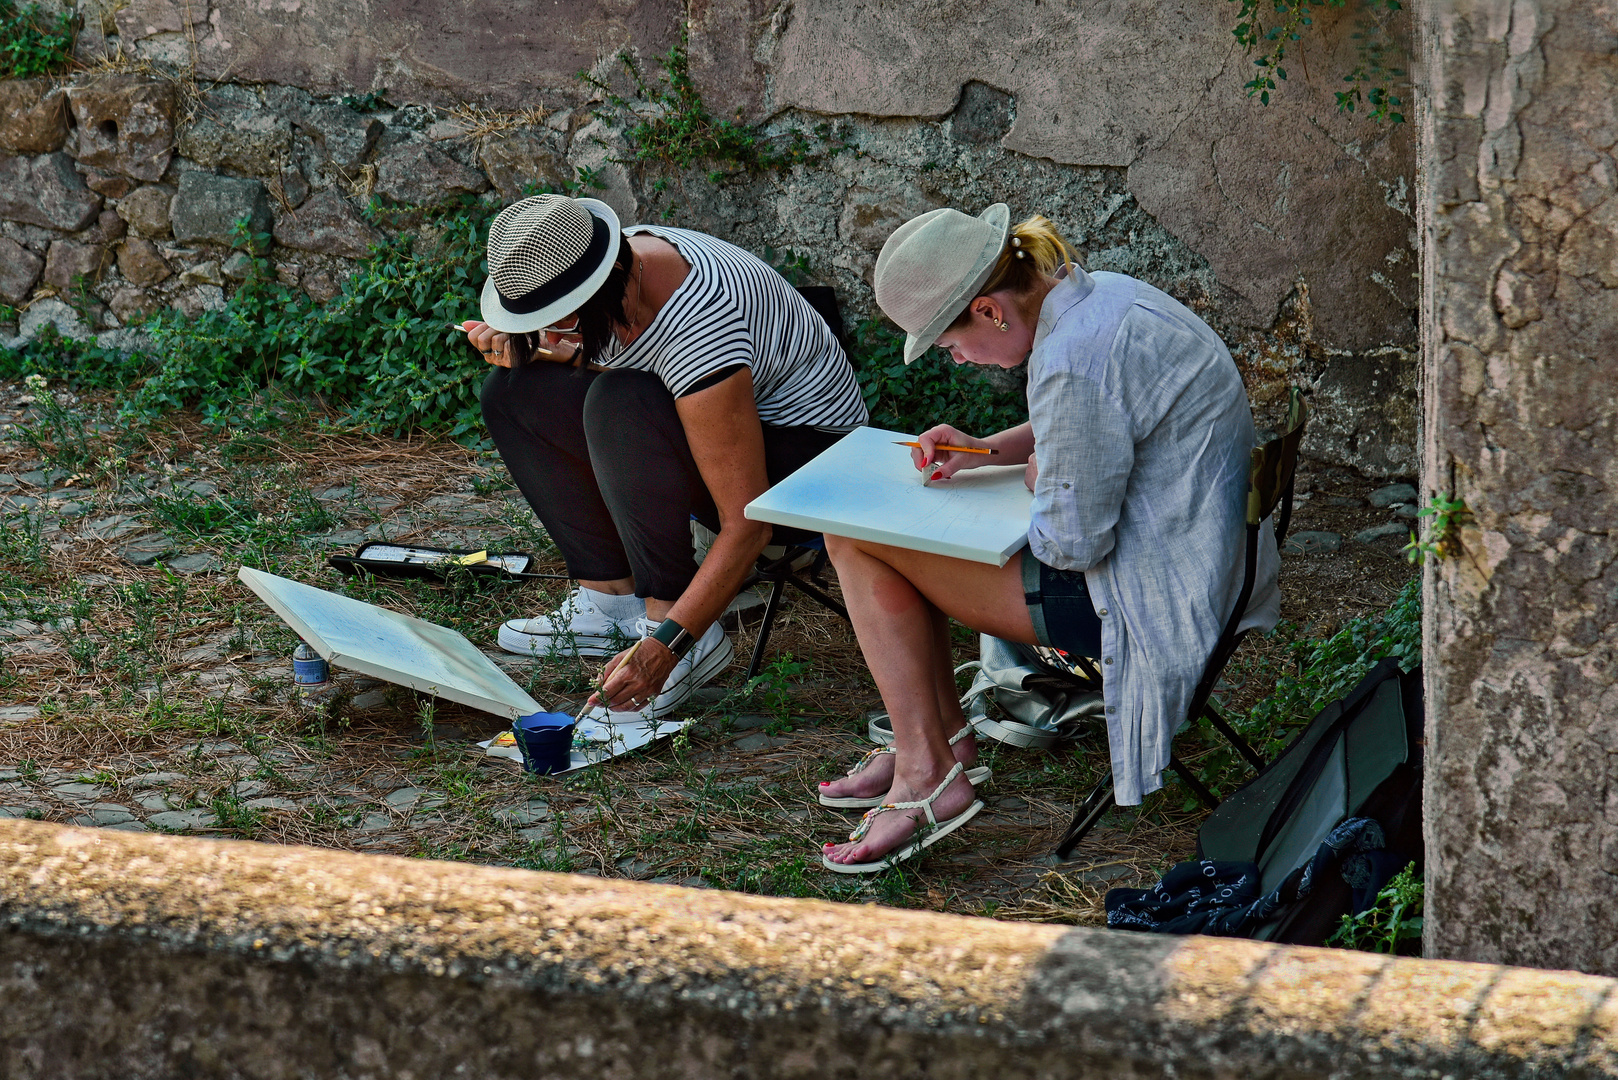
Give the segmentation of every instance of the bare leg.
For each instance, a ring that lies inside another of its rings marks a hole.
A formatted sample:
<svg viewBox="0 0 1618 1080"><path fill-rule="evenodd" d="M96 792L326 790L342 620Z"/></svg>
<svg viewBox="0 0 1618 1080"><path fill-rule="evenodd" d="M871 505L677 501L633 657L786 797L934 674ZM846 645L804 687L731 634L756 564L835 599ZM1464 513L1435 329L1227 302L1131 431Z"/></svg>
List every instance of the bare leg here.
<svg viewBox="0 0 1618 1080"><path fill-rule="evenodd" d="M951 737L966 725L950 662L951 650L948 616L933 606L933 629L932 654L944 661L936 666L937 709L945 730ZM895 754L884 754L871 759L866 767L854 775L820 784L821 792L830 797L856 797L867 798L885 794L891 789L894 776ZM951 746L955 760L969 767L975 764L978 756L975 735L970 735Z"/></svg>
<svg viewBox="0 0 1618 1080"><path fill-rule="evenodd" d="M610 595L628 595L634 592L634 578L623 578L609 581L602 581L579 579L579 585L594 591Z"/></svg>
<svg viewBox="0 0 1618 1080"><path fill-rule="evenodd" d="M860 645L893 722L896 749L893 781L886 802L914 801L930 796L956 762L947 738L958 729L961 718L950 671L946 613L1000 636L1032 641L1032 628L1023 599L1017 562L1001 569L828 535L827 547L835 564ZM841 864L874 861L903 844L927 818L920 810L881 813L862 841L826 846L826 857ZM941 820L963 812L974 800L970 783L961 775L934 802L934 814Z"/></svg>

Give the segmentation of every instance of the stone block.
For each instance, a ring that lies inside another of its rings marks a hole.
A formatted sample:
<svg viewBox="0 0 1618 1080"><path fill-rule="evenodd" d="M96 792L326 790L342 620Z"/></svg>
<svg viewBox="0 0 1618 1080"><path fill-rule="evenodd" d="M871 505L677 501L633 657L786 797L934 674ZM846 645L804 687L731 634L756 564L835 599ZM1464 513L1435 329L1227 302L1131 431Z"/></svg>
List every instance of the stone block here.
<svg viewBox="0 0 1618 1080"><path fill-rule="evenodd" d="M155 245L150 241L141 237L130 237L118 248L117 260L120 271L124 277L135 285L148 286L159 283L171 276L172 271ZM113 310L118 313L116 302ZM119 312L120 319L125 317Z"/></svg>
<svg viewBox="0 0 1618 1080"><path fill-rule="evenodd" d="M938 193L896 175L878 178L855 186L848 191L838 226L840 236L844 241L874 253L880 250L888 237L897 227L913 217L945 205L945 199Z"/></svg>
<svg viewBox="0 0 1618 1080"><path fill-rule="evenodd" d="M487 138L480 150L478 160L490 183L508 203L523 198L529 188L547 187L557 191L563 190L563 184L572 177L564 161L550 148L545 137L529 131L517 131L505 135Z"/></svg>
<svg viewBox="0 0 1618 1080"><path fill-rule="evenodd" d="M176 239L185 242L208 242L228 245L235 239L237 223L245 221L252 234L269 233L273 222L264 185L259 180L214 175L202 172L188 172L181 177L179 187L170 207L171 228Z"/></svg>
<svg viewBox="0 0 1618 1080"><path fill-rule="evenodd" d="M487 190L490 185L483 174L426 145L416 144L404 146L390 152L378 161L375 191L399 203L428 206L440 204L462 194L474 194Z"/></svg>
<svg viewBox="0 0 1618 1080"><path fill-rule="evenodd" d="M1377 508L1385 508L1399 504L1417 502L1418 494L1414 486L1404 483L1395 483L1375 490L1367 497L1370 505Z"/></svg>
<svg viewBox="0 0 1618 1080"><path fill-rule="evenodd" d="M297 207L308 198L311 189L302 172L296 164L288 163L267 181L267 188L272 198L286 211Z"/></svg>
<svg viewBox="0 0 1618 1080"><path fill-rule="evenodd" d="M134 187L134 183L127 177L94 169L86 168L83 172L86 184L91 190L108 198L121 199Z"/></svg>
<svg viewBox="0 0 1618 1080"><path fill-rule="evenodd" d="M195 318L204 313L225 310L225 298L221 287L204 284L180 293L174 300L174 305L189 318Z"/></svg>
<svg viewBox="0 0 1618 1080"><path fill-rule="evenodd" d="M224 286L225 280L218 260L206 260L188 268L181 273L179 282L183 285L203 285Z"/></svg>
<svg viewBox="0 0 1618 1080"><path fill-rule="evenodd" d="M136 323L163 309L163 301L159 296L144 289L126 286L114 291L108 301L108 306L116 317L125 325Z"/></svg>
<svg viewBox="0 0 1618 1080"><path fill-rule="evenodd" d="M129 44L163 33L176 33L185 31L189 25L205 25L208 17L208 5L197 3L181 5L169 0L136 0L113 15L122 43Z"/></svg>
<svg viewBox="0 0 1618 1080"><path fill-rule="evenodd" d="M85 228L96 219L102 204L101 197L88 189L66 153L57 152L33 157L0 155L0 218L73 233Z"/></svg>
<svg viewBox="0 0 1618 1080"><path fill-rule="evenodd" d="M290 121L267 109L251 90L225 84L205 96L192 123L179 133L178 148L182 155L207 168L224 168L249 175L274 177L292 150L292 129Z"/></svg>
<svg viewBox="0 0 1618 1080"><path fill-rule="evenodd" d="M117 211L124 221L140 235L154 238L167 237L170 233L170 209L176 190L169 185L155 184L141 187L119 202Z"/></svg>
<svg viewBox="0 0 1618 1080"><path fill-rule="evenodd" d="M1326 531L1301 531L1288 536L1282 549L1283 554L1296 555L1330 554L1341 550L1342 536L1338 533Z"/></svg>
<svg viewBox="0 0 1618 1080"><path fill-rule="evenodd" d="M115 171L139 180L156 181L163 175L174 154L175 139L172 120L176 104L176 89L168 81L131 75L108 75L86 86L68 89L67 98L75 126L71 149L73 156L86 165Z"/></svg>
<svg viewBox="0 0 1618 1080"><path fill-rule="evenodd" d="M67 240L59 240L51 243L48 250L42 280L57 289L59 293L70 295L76 291L81 280L86 285L93 284L99 277L107 256L105 245L81 243Z"/></svg>
<svg viewBox="0 0 1618 1080"><path fill-rule="evenodd" d="M78 312L62 300L53 297L36 301L23 312L19 322L19 336L29 339L36 338L45 326L50 324L61 337L77 340L88 340L94 335Z"/></svg>
<svg viewBox="0 0 1618 1080"><path fill-rule="evenodd" d="M313 195L298 208L281 214L274 224L274 237L277 243L294 249L349 258L359 258L366 254L370 246L382 241L383 235L362 219L348 200L336 189L327 189Z"/></svg>
<svg viewBox="0 0 1618 1080"><path fill-rule="evenodd" d="M1015 99L1009 94L977 81L970 81L962 87L960 99L950 118L950 130L954 139L973 145L987 145L997 143L1007 134L1015 118Z"/></svg>
<svg viewBox="0 0 1618 1080"><path fill-rule="evenodd" d="M363 114L338 103L313 101L302 91L282 86L267 86L264 90L265 103L272 112L289 119L294 129L309 139L313 149L313 158L308 164L313 171L324 174L328 179L351 178L366 160L385 130L385 125L374 116Z"/></svg>
<svg viewBox="0 0 1618 1080"><path fill-rule="evenodd" d="M111 244L123 238L127 232L126 224L117 212L111 209L103 209L98 216L97 222L87 238L103 244Z"/></svg>
<svg viewBox="0 0 1618 1080"><path fill-rule="evenodd" d="M29 296L35 283L39 280L44 264L44 260L9 238L0 237L0 301L13 305L19 304Z"/></svg>
<svg viewBox="0 0 1618 1080"><path fill-rule="evenodd" d="M67 134L66 96L53 86L50 78L0 80L0 149L13 153L33 155L52 152L62 148Z"/></svg>

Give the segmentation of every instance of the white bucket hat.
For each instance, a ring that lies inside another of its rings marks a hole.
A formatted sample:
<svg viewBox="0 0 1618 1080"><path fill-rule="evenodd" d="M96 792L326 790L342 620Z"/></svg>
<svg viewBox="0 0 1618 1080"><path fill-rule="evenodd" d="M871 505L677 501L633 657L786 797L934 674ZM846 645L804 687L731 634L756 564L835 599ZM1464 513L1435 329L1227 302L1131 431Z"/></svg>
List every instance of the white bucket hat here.
<svg viewBox="0 0 1618 1080"><path fill-rule="evenodd" d="M911 219L890 235L877 259L873 281L877 301L884 313L907 332L903 359L907 365L928 350L985 285L1005 244L1010 225L1008 205L996 202L975 218L952 208L940 208Z"/></svg>
<svg viewBox="0 0 1618 1080"><path fill-rule="evenodd" d="M547 194L524 199L503 210L491 225L487 251L489 274L481 295L482 320L499 332L514 334L535 331L576 310L599 289L609 275L620 247L620 224L614 211L602 201Z"/></svg>

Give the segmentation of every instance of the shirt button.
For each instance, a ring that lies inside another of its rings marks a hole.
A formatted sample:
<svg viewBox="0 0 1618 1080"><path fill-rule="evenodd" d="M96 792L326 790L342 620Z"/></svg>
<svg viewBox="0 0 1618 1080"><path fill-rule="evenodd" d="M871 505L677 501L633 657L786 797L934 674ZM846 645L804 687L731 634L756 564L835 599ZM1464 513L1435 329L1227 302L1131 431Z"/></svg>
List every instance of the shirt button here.
<svg viewBox="0 0 1618 1080"><path fill-rule="evenodd" d="M1113 658L1104 658L1104 664L1111 665L1113 662Z"/></svg>
<svg viewBox="0 0 1618 1080"><path fill-rule="evenodd" d="M1108 609L1099 609L1098 615L1103 618L1108 616Z"/></svg>
<svg viewBox="0 0 1618 1080"><path fill-rule="evenodd" d="M1105 711L1109 714L1115 714L1116 708L1112 706L1107 706Z"/></svg>

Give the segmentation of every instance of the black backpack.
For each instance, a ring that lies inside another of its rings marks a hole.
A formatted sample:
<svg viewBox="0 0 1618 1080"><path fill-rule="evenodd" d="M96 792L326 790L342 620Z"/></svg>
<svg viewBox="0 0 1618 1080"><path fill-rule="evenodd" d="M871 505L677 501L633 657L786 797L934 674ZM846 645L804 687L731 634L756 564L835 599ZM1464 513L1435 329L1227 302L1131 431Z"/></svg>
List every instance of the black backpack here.
<svg viewBox="0 0 1618 1080"><path fill-rule="evenodd" d="M1263 771L1214 809L1198 832L1197 858L1258 864L1266 893L1314 855L1327 833L1346 817L1365 817L1377 821L1398 864L1421 863L1423 855L1421 821L1423 709L1421 668L1405 674L1392 657L1382 660L1346 696L1326 706ZM1350 887L1336 874L1324 876L1311 893L1253 934L1260 939L1297 944L1322 944L1352 907Z"/></svg>

